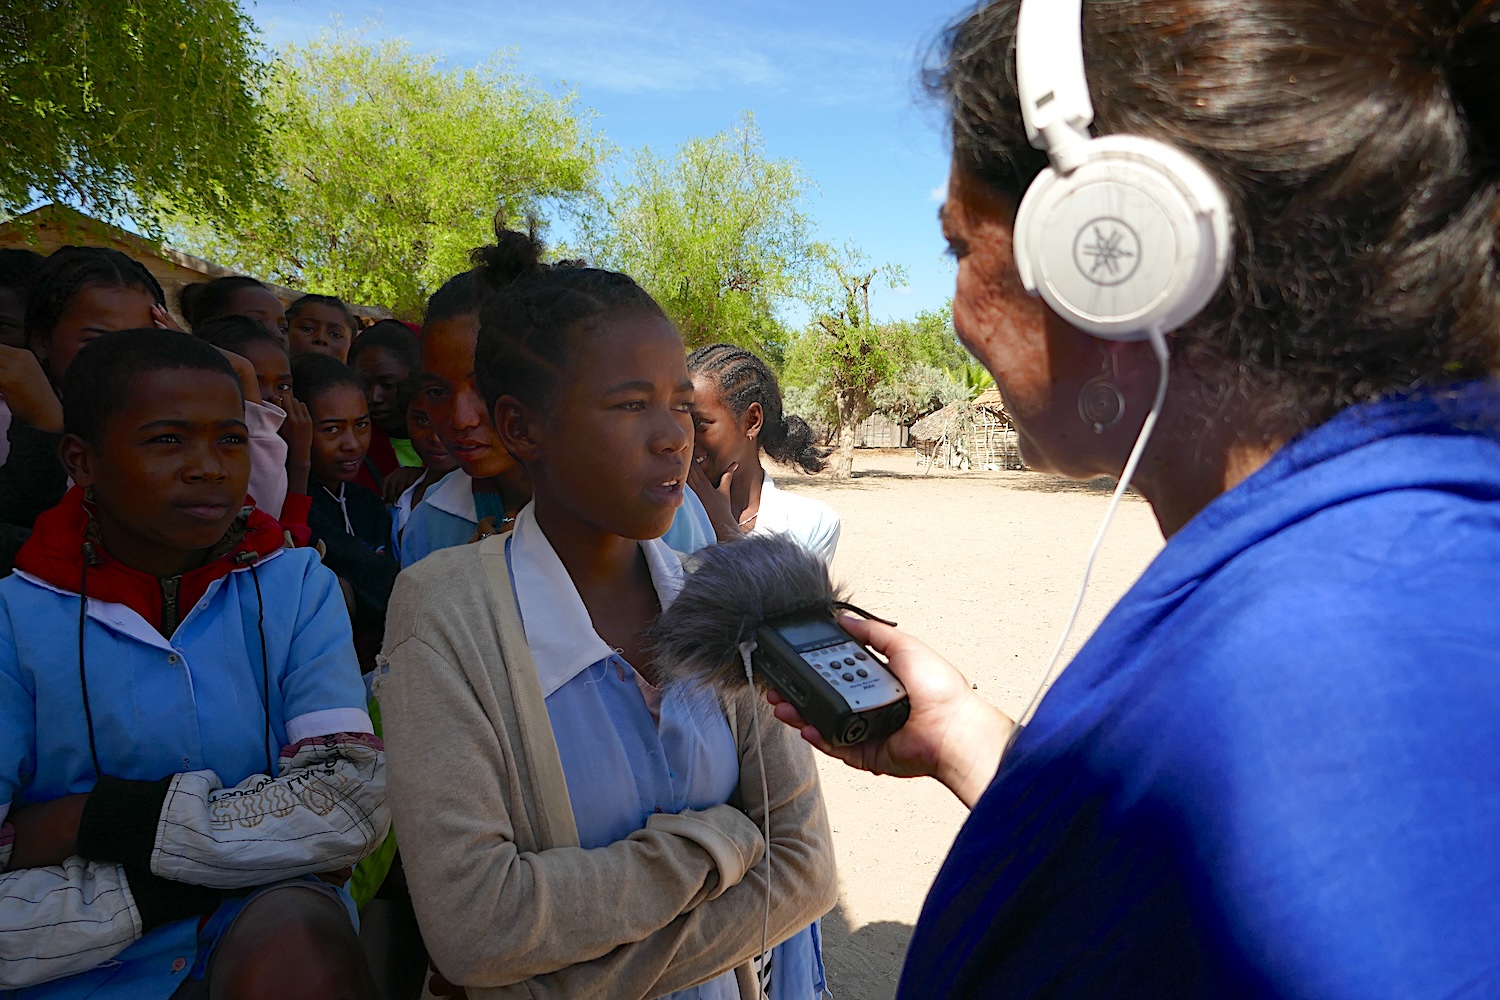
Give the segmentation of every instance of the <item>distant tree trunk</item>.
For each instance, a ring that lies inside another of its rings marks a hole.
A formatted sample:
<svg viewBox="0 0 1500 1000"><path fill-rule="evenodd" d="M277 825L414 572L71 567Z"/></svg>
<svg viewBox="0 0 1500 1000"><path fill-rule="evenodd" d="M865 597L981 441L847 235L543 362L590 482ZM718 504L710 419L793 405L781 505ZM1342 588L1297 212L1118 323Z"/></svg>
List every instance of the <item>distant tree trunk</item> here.
<svg viewBox="0 0 1500 1000"><path fill-rule="evenodd" d="M858 425L860 418L858 401L853 393L845 391L838 394L837 403L840 423L838 435L838 443L830 469L831 477L837 479L851 479Z"/></svg>

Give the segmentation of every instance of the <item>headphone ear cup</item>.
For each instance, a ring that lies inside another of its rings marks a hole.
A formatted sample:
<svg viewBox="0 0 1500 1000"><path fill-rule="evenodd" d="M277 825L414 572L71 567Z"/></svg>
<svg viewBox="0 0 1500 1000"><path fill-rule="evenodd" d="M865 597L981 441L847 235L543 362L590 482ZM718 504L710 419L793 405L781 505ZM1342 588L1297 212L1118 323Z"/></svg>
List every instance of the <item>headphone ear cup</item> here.
<svg viewBox="0 0 1500 1000"><path fill-rule="evenodd" d="M1028 189L1017 214L1014 244L1017 265L1027 291L1041 296L1066 322L1088 333L1109 340L1143 340L1153 331L1168 333L1194 318L1214 298L1227 268L1232 239L1229 206L1219 186L1196 161L1165 144L1132 136L1112 135L1088 141L1084 162L1065 176L1048 167Z"/></svg>

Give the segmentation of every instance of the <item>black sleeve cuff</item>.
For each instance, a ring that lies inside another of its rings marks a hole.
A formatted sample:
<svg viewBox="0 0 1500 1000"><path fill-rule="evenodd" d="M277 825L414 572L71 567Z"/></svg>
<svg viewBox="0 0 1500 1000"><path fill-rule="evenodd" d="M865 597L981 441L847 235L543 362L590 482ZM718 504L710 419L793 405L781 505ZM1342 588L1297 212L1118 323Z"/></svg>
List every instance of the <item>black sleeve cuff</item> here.
<svg viewBox="0 0 1500 1000"><path fill-rule="evenodd" d="M222 901L222 894L216 889L169 880L132 866L125 866L126 880L143 922L143 933L168 923L212 913Z"/></svg>
<svg viewBox="0 0 1500 1000"><path fill-rule="evenodd" d="M77 847L78 855L92 862L125 864L149 873L160 816L173 776L157 781L135 781L104 776L99 778L84 807L78 830Z"/></svg>

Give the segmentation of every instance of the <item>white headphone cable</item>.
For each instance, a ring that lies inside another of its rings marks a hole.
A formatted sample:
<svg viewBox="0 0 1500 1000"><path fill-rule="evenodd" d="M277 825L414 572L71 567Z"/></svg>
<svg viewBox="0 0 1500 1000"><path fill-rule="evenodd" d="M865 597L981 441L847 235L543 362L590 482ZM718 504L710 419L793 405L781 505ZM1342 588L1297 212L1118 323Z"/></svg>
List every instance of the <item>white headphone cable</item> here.
<svg viewBox="0 0 1500 1000"><path fill-rule="evenodd" d="M1015 740L1049 685L1082 608L1094 565L1117 509L1134 476L1146 448L1150 441L1164 404L1169 378L1169 351L1163 334L1154 330L1149 336L1150 344L1159 364L1159 378L1153 404L1144 422L1112 496L1088 557L1077 597L1045 672L1026 708L1018 718L1011 742Z"/></svg>
<svg viewBox="0 0 1500 1000"><path fill-rule="evenodd" d="M763 752L760 722L752 665L752 655L758 644L753 638L740 643L739 647L751 696L750 703L764 811L763 818L764 857L766 864L766 880L760 955L755 968L755 979L762 998L769 997L769 969L770 965L769 924L772 900L771 887L773 856L770 826L771 805L769 800L768 783Z"/></svg>

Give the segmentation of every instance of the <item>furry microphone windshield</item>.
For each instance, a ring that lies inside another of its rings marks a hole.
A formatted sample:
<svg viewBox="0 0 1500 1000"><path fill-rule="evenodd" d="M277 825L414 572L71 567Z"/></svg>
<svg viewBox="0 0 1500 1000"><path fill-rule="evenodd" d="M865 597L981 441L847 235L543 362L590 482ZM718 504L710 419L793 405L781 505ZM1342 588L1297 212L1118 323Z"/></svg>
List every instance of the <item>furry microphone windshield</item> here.
<svg viewBox="0 0 1500 1000"><path fill-rule="evenodd" d="M784 534L756 534L701 549L686 562L688 573L682 591L646 634L657 670L666 683L690 683L722 690L740 690L745 683L740 645L755 638L757 628L769 620L802 611L822 611L832 618L846 595L832 583L826 562ZM757 686L768 687L765 677L756 672Z"/></svg>

